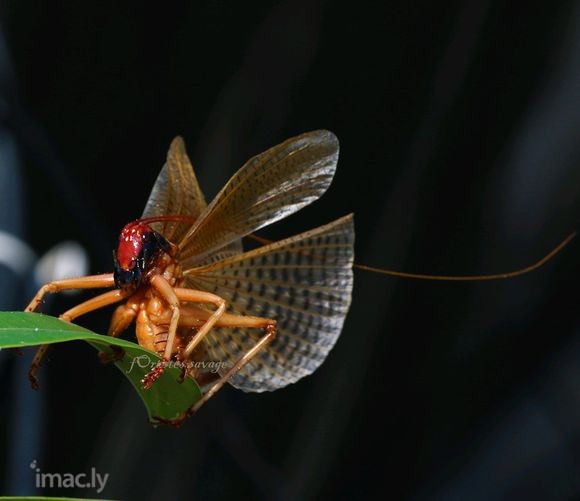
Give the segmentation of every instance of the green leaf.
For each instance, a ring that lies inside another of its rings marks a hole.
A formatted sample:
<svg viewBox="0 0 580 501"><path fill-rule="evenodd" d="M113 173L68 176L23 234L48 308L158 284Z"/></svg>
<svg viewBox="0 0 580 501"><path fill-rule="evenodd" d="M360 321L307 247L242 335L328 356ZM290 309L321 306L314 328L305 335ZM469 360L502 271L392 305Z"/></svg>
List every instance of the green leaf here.
<svg viewBox="0 0 580 501"><path fill-rule="evenodd" d="M147 409L150 422L155 423L157 418L164 420L176 420L202 396L200 389L194 380L188 377L183 383L178 382L182 371L176 367L167 367L162 375L148 391L141 386L141 379L161 360L158 355L134 343L125 340L97 334L75 324L69 323L50 316L35 313L13 312L0 312L0 348L16 348L78 340L84 340L100 351L111 357L114 353L114 347L121 347L124 351L123 357L115 363L132 384L141 397Z"/></svg>

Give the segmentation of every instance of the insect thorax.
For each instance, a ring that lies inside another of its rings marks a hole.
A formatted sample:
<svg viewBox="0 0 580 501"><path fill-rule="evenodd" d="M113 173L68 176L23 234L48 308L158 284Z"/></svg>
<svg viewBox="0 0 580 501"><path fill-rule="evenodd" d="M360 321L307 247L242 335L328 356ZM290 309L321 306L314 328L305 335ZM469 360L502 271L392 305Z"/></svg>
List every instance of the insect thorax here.
<svg viewBox="0 0 580 501"><path fill-rule="evenodd" d="M178 287L183 284L184 278L182 271L182 268L177 257L177 247L171 243L168 251L162 251L151 268L147 271L147 276L148 282L154 275L162 275L164 279L168 281L171 286Z"/></svg>

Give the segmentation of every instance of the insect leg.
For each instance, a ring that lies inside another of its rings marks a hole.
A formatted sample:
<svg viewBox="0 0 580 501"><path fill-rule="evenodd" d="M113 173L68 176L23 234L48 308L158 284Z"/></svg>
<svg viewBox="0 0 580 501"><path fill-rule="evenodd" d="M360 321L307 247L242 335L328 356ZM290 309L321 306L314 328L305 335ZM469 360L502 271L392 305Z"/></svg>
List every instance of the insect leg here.
<svg viewBox="0 0 580 501"><path fill-rule="evenodd" d="M244 328L261 328L265 330L265 333L250 350L243 355L203 396L203 397L177 419L169 420L157 418L160 423L176 426L180 426L185 420L196 412L212 397L222 388L227 381L248 363L267 345L275 338L277 332L276 321L272 319L225 314L218 323L219 327Z"/></svg>
<svg viewBox="0 0 580 501"><path fill-rule="evenodd" d="M195 303L212 304L216 306L216 310L211 314L188 344L183 353L186 358L190 356L194 349L201 341L224 314L226 306L225 300L217 295L206 292L182 288L178 288L174 290L180 301Z"/></svg>
<svg viewBox="0 0 580 501"><path fill-rule="evenodd" d="M112 316L107 335L113 337L117 337L128 328L131 323L135 320L139 310L139 303L133 296L127 301L116 308ZM98 355L101 363L108 364L122 359L125 353L125 352L120 346L110 345L111 352L108 353L100 351Z"/></svg>
<svg viewBox="0 0 580 501"><path fill-rule="evenodd" d="M182 288L173 288L162 276L158 275L151 279L151 284L167 302L172 310L172 315L164 354L162 362L166 362L170 360L173 351L176 333L180 315L180 307L181 301L188 302L210 304L216 305L217 309L210 315L190 342L184 351L185 358L188 358L192 350L205 336L224 312L226 304L222 298L211 293ZM147 374L143 380L143 384L145 388L150 388L154 381L159 378L164 371L164 365L162 363Z"/></svg>
<svg viewBox="0 0 580 501"><path fill-rule="evenodd" d="M118 289L116 289L102 294L83 302L68 310L59 316L60 319L71 322L77 318L88 313L123 300L128 294Z"/></svg>
<svg viewBox="0 0 580 501"><path fill-rule="evenodd" d="M160 275L155 275L150 282L153 287L168 304L172 311L172 316L170 322L164 355L162 358L162 363L153 368L142 380L143 387L147 389L151 387L154 382L163 374L165 367L165 362L170 361L173 350L178 323L180 315L180 302L172 285L164 278Z"/></svg>
<svg viewBox="0 0 580 501"><path fill-rule="evenodd" d="M88 276L66 279L50 282L42 286L24 311L31 312L35 310L42 301L45 294L58 292L63 290L74 289L105 288L113 287L115 284L112 272L107 274Z"/></svg>
<svg viewBox="0 0 580 501"><path fill-rule="evenodd" d="M168 304L172 311L172 315L169 327L169 331L164 355L164 359L169 360L172 353L175 336L180 314L180 303L174 289L165 278L160 275L156 275L151 280L151 284Z"/></svg>
<svg viewBox="0 0 580 501"><path fill-rule="evenodd" d="M236 373L254 358L259 352L262 349L275 338L277 330L275 321L272 320L272 323L265 328L265 333L256 344L237 361L228 372L217 381L191 409L192 410L186 412L188 416L194 413L206 402L221 389L226 382Z"/></svg>
<svg viewBox="0 0 580 501"><path fill-rule="evenodd" d="M119 290L110 291L88 300L68 310L58 318L69 322L80 316L108 305L113 304L123 299L127 295ZM38 349L31 364L29 371L29 379L33 388L38 390L39 384L36 375L43 359L50 345L41 345Z"/></svg>
<svg viewBox="0 0 580 501"><path fill-rule="evenodd" d="M136 317L139 310L139 303L132 298L125 303L119 306L115 311L112 316L108 331L108 336L116 337L126 330Z"/></svg>

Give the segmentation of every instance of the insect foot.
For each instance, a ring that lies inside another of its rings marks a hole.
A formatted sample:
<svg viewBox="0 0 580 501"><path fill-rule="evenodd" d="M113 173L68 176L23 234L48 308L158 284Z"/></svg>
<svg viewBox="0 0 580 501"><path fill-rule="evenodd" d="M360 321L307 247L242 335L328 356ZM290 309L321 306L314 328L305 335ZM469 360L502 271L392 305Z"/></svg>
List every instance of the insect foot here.
<svg viewBox="0 0 580 501"><path fill-rule="evenodd" d="M158 365L157 365L148 373L145 376L141 381L141 383L144 389L150 389L155 381L164 373L165 367L169 360L164 357Z"/></svg>
<svg viewBox="0 0 580 501"><path fill-rule="evenodd" d="M36 376L35 373L37 372L38 368L39 367L31 367L28 372L28 376L31 386L33 390L38 390L40 387L39 380Z"/></svg>

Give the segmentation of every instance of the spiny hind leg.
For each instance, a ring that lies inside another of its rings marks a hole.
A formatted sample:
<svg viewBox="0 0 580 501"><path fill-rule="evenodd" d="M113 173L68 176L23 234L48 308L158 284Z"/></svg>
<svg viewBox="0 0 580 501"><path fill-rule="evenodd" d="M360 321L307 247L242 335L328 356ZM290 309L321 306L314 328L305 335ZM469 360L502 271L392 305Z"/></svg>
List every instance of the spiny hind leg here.
<svg viewBox="0 0 580 501"><path fill-rule="evenodd" d="M181 310L181 302L208 304L214 305L217 309L212 313L210 313L181 354L183 358L188 359L192 351L207 334L224 313L226 304L224 299L216 295L204 291L200 291L182 288L173 288L162 276L158 275L151 279L151 284L164 299L172 310L172 314L164 354L162 358L162 363L158 365L147 374L142 381L144 388L148 389L163 374L166 363L170 360L175 348L175 341L177 329L180 322Z"/></svg>
<svg viewBox="0 0 580 501"><path fill-rule="evenodd" d="M208 316L198 330L194 337L188 343L183 352L184 358L188 359L194 350L213 327L225 314L226 303L224 299L216 295L207 292L181 288L175 290L180 300L184 302L193 303L211 304L215 306L216 310Z"/></svg>
<svg viewBox="0 0 580 501"><path fill-rule="evenodd" d="M274 320L265 318L224 314L216 324L220 327L239 328L260 328L264 330L264 334L256 343L252 348L242 355L230 369L214 383L209 390L203 395L201 399L194 404L179 417L175 419L169 420L161 418L155 418L159 423L174 426L180 426L185 420L196 412L225 385L226 382L247 364L266 346L275 338L277 332L276 321ZM186 324L188 320L194 323L200 321L193 311L187 315L191 318L184 318ZM201 310L197 315L201 315Z"/></svg>
<svg viewBox="0 0 580 501"><path fill-rule="evenodd" d="M71 322L80 316L117 302L122 300L126 295L119 290L113 290L105 293L88 300L68 310L59 316L60 319ZM38 349L34 357L29 370L29 379L33 389L38 389L39 385L37 373L41 365L42 360L46 353L50 345L41 345Z"/></svg>
<svg viewBox="0 0 580 501"><path fill-rule="evenodd" d="M153 287L166 302L171 310L171 319L169 325L165 351L161 363L156 365L150 372L145 375L141 382L145 389L150 389L153 384L164 372L166 363L169 361L173 352L177 328L180 316L180 303L173 287L162 275L157 275L152 278L150 283Z"/></svg>

